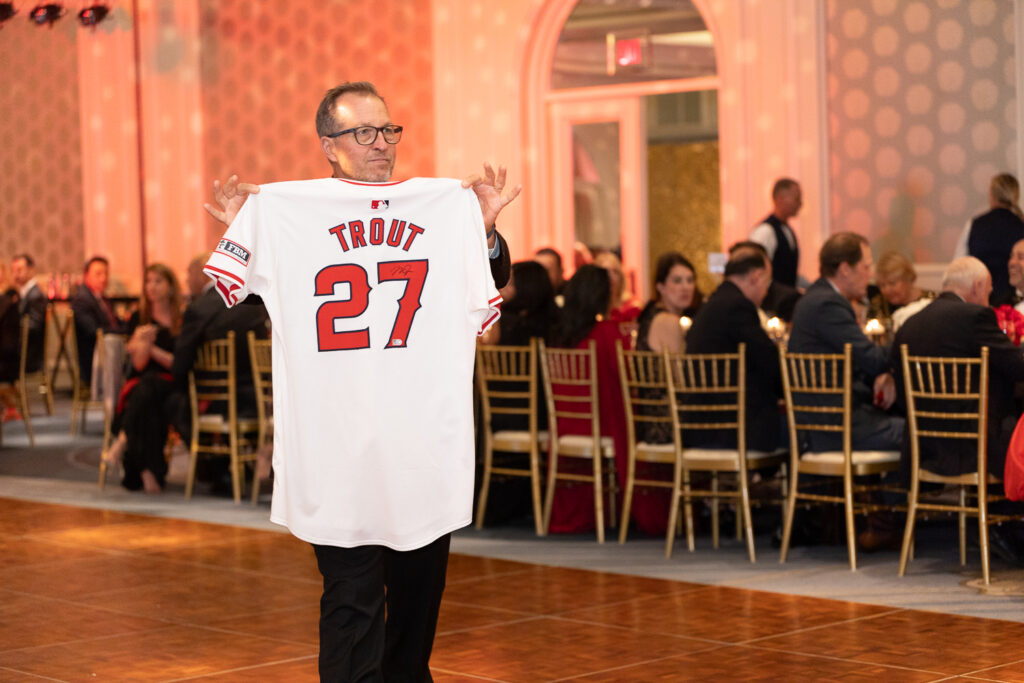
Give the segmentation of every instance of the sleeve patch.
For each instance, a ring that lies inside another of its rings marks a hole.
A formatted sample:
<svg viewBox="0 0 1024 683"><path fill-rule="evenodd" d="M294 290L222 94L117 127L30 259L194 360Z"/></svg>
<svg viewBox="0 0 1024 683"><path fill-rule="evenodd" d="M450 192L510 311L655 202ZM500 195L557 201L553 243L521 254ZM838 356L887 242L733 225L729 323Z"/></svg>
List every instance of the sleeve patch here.
<svg viewBox="0 0 1024 683"><path fill-rule="evenodd" d="M250 252L239 244L227 239L221 239L216 247L215 252L223 254L247 267L250 256Z"/></svg>

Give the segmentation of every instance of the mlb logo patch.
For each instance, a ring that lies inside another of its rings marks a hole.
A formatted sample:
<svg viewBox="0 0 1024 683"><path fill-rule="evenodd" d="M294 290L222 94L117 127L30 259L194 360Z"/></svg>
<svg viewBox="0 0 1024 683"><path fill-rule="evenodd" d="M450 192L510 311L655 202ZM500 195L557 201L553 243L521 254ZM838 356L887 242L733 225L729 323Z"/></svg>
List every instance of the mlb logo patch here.
<svg viewBox="0 0 1024 683"><path fill-rule="evenodd" d="M370 200L370 210L375 211L383 211L389 208L389 200Z"/></svg>
<svg viewBox="0 0 1024 683"><path fill-rule="evenodd" d="M243 265L247 265L250 257L250 252L238 244L226 239L221 239L215 251L230 257Z"/></svg>

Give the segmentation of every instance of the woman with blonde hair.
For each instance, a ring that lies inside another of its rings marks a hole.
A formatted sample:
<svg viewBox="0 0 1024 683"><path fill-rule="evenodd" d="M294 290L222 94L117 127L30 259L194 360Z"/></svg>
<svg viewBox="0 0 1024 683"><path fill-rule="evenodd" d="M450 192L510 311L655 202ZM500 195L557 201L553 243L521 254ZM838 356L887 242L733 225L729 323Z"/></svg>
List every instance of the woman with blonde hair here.
<svg viewBox="0 0 1024 683"><path fill-rule="evenodd" d="M1024 237L1024 216L1019 205L1020 188L1017 179L1011 174L1004 173L992 177L989 190L990 211L974 218L971 222L967 239L967 254L978 258L985 264L991 274L993 290L989 300L994 306L1003 303L1013 295L1013 288L1009 285L1007 264L1013 245Z"/></svg>
<svg viewBox="0 0 1024 683"><path fill-rule="evenodd" d="M163 489L167 472L167 464L164 454L169 422L165 404L172 387L171 369L175 339L180 331L182 319L182 297L177 278L167 265L156 263L146 267L144 290L138 309L128 322L129 339L126 345L130 366L127 381L119 399L113 429L118 438L104 457L110 463L123 462L124 475L122 485L129 490L143 489L148 493L159 493Z"/></svg>
<svg viewBox="0 0 1024 683"><path fill-rule="evenodd" d="M909 317L923 308L935 297L934 293L923 290L916 285L917 274L910 260L900 252L890 251L881 256L875 266L875 279L880 293L872 299L869 316L891 319L894 332Z"/></svg>

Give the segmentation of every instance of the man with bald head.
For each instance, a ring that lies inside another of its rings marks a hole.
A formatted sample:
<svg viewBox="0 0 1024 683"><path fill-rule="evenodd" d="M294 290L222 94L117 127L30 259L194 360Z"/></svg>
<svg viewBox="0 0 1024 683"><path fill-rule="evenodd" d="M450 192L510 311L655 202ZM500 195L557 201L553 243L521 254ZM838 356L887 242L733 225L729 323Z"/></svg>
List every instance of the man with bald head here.
<svg viewBox="0 0 1024 683"><path fill-rule="evenodd" d="M911 355L942 357L979 357L983 345L989 348L988 472L1002 478L1008 444L1017 419L1014 397L1014 383L1024 380L1024 356L999 328L994 311L987 304L992 287L991 276L983 263L975 257L962 257L953 261L944 273L941 294L920 312L909 318L897 332L891 351L890 362L895 371L900 399L904 398L900 346L906 344ZM920 447L922 466L938 474L955 475L976 470L976 445L967 440L935 442L924 438ZM904 452L904 464L909 469L909 453Z"/></svg>

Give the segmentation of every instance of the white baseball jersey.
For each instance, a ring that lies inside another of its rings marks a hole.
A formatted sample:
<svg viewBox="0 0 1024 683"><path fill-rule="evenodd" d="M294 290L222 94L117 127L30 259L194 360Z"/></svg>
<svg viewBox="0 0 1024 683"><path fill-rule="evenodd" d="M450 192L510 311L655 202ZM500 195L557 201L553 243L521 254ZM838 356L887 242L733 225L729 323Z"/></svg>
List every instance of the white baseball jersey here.
<svg viewBox="0 0 1024 683"><path fill-rule="evenodd" d="M396 183L364 183L331 178L269 184L250 197L225 234L205 269L230 307L252 293L262 296L272 322L275 429L273 462L275 477L270 518L310 543L347 547L377 544L400 550L415 549L471 522L474 471L472 390L475 338L497 319L500 300L491 276L481 213L475 194L455 180L418 178Z"/></svg>

